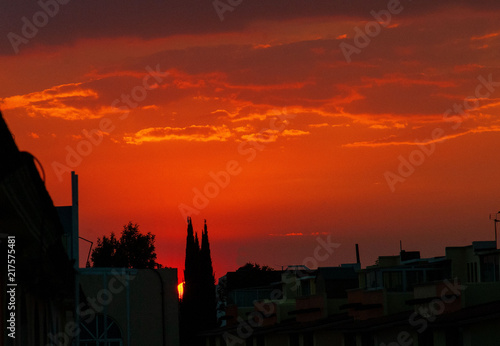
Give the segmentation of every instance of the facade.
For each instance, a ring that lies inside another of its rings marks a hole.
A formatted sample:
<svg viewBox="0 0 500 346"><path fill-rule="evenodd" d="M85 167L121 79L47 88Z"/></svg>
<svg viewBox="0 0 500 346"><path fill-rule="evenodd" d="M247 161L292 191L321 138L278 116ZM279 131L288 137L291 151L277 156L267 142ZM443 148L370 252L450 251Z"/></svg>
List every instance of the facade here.
<svg viewBox="0 0 500 346"><path fill-rule="evenodd" d="M75 305L74 320L79 327L74 329L68 336L73 346L121 346L142 345L179 346L179 332L177 279L177 268L149 269L105 268L79 268L78 263L78 177L72 172L72 206L58 207L59 216L65 230L68 252L74 259L76 275L75 280Z"/></svg>
<svg viewBox="0 0 500 346"><path fill-rule="evenodd" d="M496 249L495 241L474 242L468 246L446 248L445 256L432 258L420 258L420 253L403 251L397 256L381 256L375 265L360 269L353 266L322 268L312 271L298 271L293 268L281 273L281 281L267 286L269 296L262 300L256 292L246 294L255 297L251 307L247 301L244 306L228 305L226 311L229 317L227 325L205 334L206 345L287 346L397 346L415 345L432 346L452 346L499 345L500 339L500 250ZM262 292L263 286L256 290Z"/></svg>
<svg viewBox="0 0 500 346"><path fill-rule="evenodd" d="M244 272L227 273L225 278L227 290L227 302L224 319L226 323L221 328L205 333L206 345L281 345L285 346L294 345L318 345L319 339L331 346L333 335L320 330L315 334L316 328L345 320L349 318L346 312L342 312L341 306L348 304L346 289L358 287L358 275L355 270L360 265L346 265L342 267L328 267L311 270L303 266L290 266L283 271L253 272L250 277ZM341 341L341 335L336 338Z"/></svg>
<svg viewBox="0 0 500 346"><path fill-rule="evenodd" d="M173 268L153 269L96 268L83 268L79 270L81 295L79 309L80 332L78 336L80 346L94 345L119 346L140 345L179 346L179 340L177 277L177 269Z"/></svg>
<svg viewBox="0 0 500 346"><path fill-rule="evenodd" d="M35 158L28 153L19 151L0 113L0 252L9 263L2 261L0 268L0 344L29 346L34 345L57 345L69 342L68 329L74 328L75 294L75 282L76 272L74 263L69 256L63 228L59 220L58 214L48 193L35 162Z"/></svg>
<svg viewBox="0 0 500 346"><path fill-rule="evenodd" d="M415 258L411 259L405 258L406 254L402 252L400 256L380 257L378 264L360 271L360 288L349 292L349 313L356 323L365 326L354 333L352 345L376 345L405 344L437 346L461 345L465 346L482 345L496 345L500 337L500 309L500 286L498 265L500 254L494 241L481 241L468 246L446 248L446 256L426 259Z"/></svg>
<svg viewBox="0 0 500 346"><path fill-rule="evenodd" d="M140 345L179 346L177 269L169 268L161 269L79 268L78 244L78 176L72 172L72 206L55 207L45 187L42 168L31 154L19 151L7 126L0 113L0 252L11 265L0 265L0 345L31 346L123 346Z"/></svg>

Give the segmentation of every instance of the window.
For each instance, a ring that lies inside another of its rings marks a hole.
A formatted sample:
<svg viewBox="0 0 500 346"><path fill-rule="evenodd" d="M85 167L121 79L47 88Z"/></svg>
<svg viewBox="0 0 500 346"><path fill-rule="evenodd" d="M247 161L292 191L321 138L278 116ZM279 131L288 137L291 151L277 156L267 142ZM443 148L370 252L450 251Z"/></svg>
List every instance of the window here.
<svg viewBox="0 0 500 346"><path fill-rule="evenodd" d="M251 307L254 305L254 301L259 300L270 299L272 291L271 289L260 289L254 288L256 289L247 289L235 290L230 293L229 298L230 296L229 302L237 305L240 307Z"/></svg>
<svg viewBox="0 0 500 346"><path fill-rule="evenodd" d="M423 282L423 271L411 270L406 272L406 290L408 291L412 291L415 285Z"/></svg>
<svg viewBox="0 0 500 346"><path fill-rule="evenodd" d="M454 327L456 328L450 328L446 330L445 335L446 342L446 346L463 346L463 337L461 329Z"/></svg>
<svg viewBox="0 0 500 346"><path fill-rule="evenodd" d="M366 280L367 288L376 288L381 287L378 272L374 271L371 271L366 274Z"/></svg>
<svg viewBox="0 0 500 346"><path fill-rule="evenodd" d="M301 296L307 296L311 295L311 291L310 282L309 280L302 280L301 283Z"/></svg>
<svg viewBox="0 0 500 346"><path fill-rule="evenodd" d="M299 340L299 335L294 333L289 335L289 346L298 346L300 345Z"/></svg>
<svg viewBox="0 0 500 346"><path fill-rule="evenodd" d="M489 255L481 257L481 264L480 268L481 272L481 282L496 282L500 281L499 277L500 277L499 272L500 268L499 263L499 257L496 255Z"/></svg>
<svg viewBox="0 0 500 346"><path fill-rule="evenodd" d="M423 332L418 334L418 345L434 346L434 337L433 332L430 328L426 328Z"/></svg>
<svg viewBox="0 0 500 346"><path fill-rule="evenodd" d="M308 332L303 335L304 345L305 346L314 346L314 336L312 332Z"/></svg>
<svg viewBox="0 0 500 346"><path fill-rule="evenodd" d="M80 346L123 346L120 329L116 323L111 317L98 314L92 321L86 322L85 321L80 323L81 330L80 337Z"/></svg>
<svg viewBox="0 0 500 346"><path fill-rule="evenodd" d="M469 262L471 263L467 263L467 281L470 282L478 282L477 263L475 262Z"/></svg>
<svg viewBox="0 0 500 346"><path fill-rule="evenodd" d="M361 337L361 345L364 346L375 346L375 341L372 335L371 335L367 333L363 333Z"/></svg>
<svg viewBox="0 0 500 346"><path fill-rule="evenodd" d="M344 335L344 345L347 346L356 346L356 335L352 333L347 333L345 334Z"/></svg>
<svg viewBox="0 0 500 346"><path fill-rule="evenodd" d="M387 290L388 291L403 291L402 272L400 271L388 271L383 273L383 278L384 286Z"/></svg>

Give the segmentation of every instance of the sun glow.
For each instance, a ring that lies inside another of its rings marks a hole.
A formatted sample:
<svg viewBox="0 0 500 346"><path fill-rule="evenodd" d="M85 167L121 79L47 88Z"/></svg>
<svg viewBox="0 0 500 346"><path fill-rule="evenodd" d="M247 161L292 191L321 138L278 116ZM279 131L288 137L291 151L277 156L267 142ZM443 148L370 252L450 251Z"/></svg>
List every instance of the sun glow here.
<svg viewBox="0 0 500 346"><path fill-rule="evenodd" d="M178 290L179 299L182 300L184 291L184 286L185 282L181 282L183 283L178 284L177 288Z"/></svg>

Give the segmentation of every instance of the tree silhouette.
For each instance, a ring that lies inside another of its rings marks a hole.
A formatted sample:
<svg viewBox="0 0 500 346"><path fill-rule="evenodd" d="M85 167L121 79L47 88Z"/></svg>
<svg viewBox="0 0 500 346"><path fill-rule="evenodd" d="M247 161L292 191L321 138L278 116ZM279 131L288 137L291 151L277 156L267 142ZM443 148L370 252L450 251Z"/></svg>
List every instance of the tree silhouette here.
<svg viewBox="0 0 500 346"><path fill-rule="evenodd" d="M201 287L200 298L202 300L201 305L205 315L205 317L201 324L202 329L208 329L216 327L216 307L217 303L216 299L215 278L211 257L206 220L204 221L204 229L202 232L202 241L200 251L200 270L199 277Z"/></svg>
<svg viewBox="0 0 500 346"><path fill-rule="evenodd" d="M184 276L184 292L181 304L180 314L181 340L183 345L199 345L201 341L196 335L201 331L216 327L216 303L215 282L212 264L206 221L205 222L201 238L201 247L197 233L194 233L191 218L188 218L185 265Z"/></svg>
<svg viewBox="0 0 500 346"><path fill-rule="evenodd" d="M94 267L115 267L116 258L116 254L119 244L118 240L116 238L114 233L112 232L109 238L105 236L102 237L102 240L98 238L97 243L97 247L93 251L91 255L91 259Z"/></svg>
<svg viewBox="0 0 500 346"><path fill-rule="evenodd" d="M274 269L266 265L260 266L259 264L255 263L247 262L247 263L236 270L236 272L247 271L255 272L264 271L264 272L269 271L274 271Z"/></svg>
<svg viewBox="0 0 500 346"><path fill-rule="evenodd" d="M159 268L162 266L156 262L157 256L155 252L155 236L149 232L146 234L139 233L139 225L131 222L123 226L120 239L116 238L113 231L109 237L103 236L101 240L98 237L97 246L93 251L91 257L93 263L93 267L106 267L143 268Z"/></svg>

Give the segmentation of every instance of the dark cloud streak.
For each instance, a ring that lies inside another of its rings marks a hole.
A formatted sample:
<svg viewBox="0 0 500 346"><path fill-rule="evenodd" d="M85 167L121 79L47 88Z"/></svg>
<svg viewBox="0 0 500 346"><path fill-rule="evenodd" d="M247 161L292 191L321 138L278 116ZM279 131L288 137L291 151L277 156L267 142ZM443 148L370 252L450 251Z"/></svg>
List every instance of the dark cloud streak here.
<svg viewBox="0 0 500 346"><path fill-rule="evenodd" d="M260 0L244 1L232 11L224 13L224 22L220 21L211 0L203 0L164 1L158 0L130 1L110 0L106 1L94 0L70 0L66 5L59 5L58 11L38 33L25 44L20 45L20 50L45 45L64 45L73 43L80 39L114 38L119 37L134 37L149 39L184 34L202 34L238 31L258 20L284 20L320 17L354 18L372 20L370 10L378 11L387 8L388 0L365 1L361 0L317 0L313 1L297 0L284 0L274 1ZM41 10L37 2L24 0L3 4L0 13L0 37L0 55L10 55L15 53L6 35L10 32L21 35L22 23L21 18L26 17L31 21L34 14ZM405 9L400 16L411 16L441 9L448 5L466 7L485 12L500 8L500 3L495 0L488 0L475 2L450 0L440 2L438 6L431 0L420 1L400 0ZM41 0L47 3L53 0Z"/></svg>

